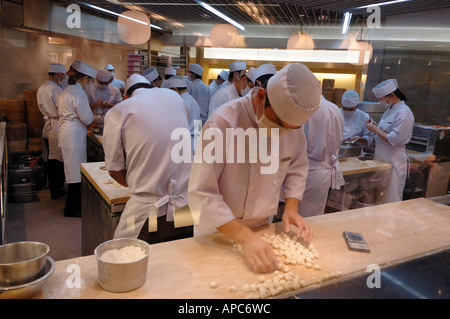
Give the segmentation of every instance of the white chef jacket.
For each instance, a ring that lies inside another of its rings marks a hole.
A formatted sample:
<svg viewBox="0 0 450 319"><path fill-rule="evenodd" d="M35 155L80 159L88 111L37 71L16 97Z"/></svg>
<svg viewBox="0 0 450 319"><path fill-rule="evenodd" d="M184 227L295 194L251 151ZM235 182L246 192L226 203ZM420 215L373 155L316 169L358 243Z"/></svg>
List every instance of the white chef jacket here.
<svg viewBox="0 0 450 319"><path fill-rule="evenodd" d="M169 88L169 80L164 79L163 81L162 79L162 82L160 88Z"/></svg>
<svg viewBox="0 0 450 319"><path fill-rule="evenodd" d="M208 87L210 89L211 97L213 96L215 92L219 89L220 86L217 84L215 80L213 80Z"/></svg>
<svg viewBox="0 0 450 319"><path fill-rule="evenodd" d="M197 102L200 108L201 112L201 117L203 124L207 121L208 115L209 106L211 95L210 91L208 87L202 80L197 78L192 81L188 86L188 92Z"/></svg>
<svg viewBox="0 0 450 319"><path fill-rule="evenodd" d="M175 208L187 206L187 188L191 164L187 163L176 164L172 159L171 155L172 147L179 142L171 139L172 132L176 129L184 128L188 131L188 110L179 94L171 90L158 88L146 89L142 88L136 90L131 97L118 104L108 112L105 118L105 124L103 136L103 144L106 166L109 171L116 171L127 170L126 179L130 189L130 198L121 217L115 233L115 238L137 238L141 229L147 218L154 218L166 215L168 221L173 221L173 213Z"/></svg>
<svg viewBox="0 0 450 319"><path fill-rule="evenodd" d="M356 109L351 116L346 116L341 108L344 119L344 127L343 140L351 138L355 136L364 137L367 141L369 147L372 143L374 138L374 133L368 130L366 126L366 121L371 118L368 114L361 110Z"/></svg>
<svg viewBox="0 0 450 319"><path fill-rule="evenodd" d="M98 100L114 105L118 104L123 100L122 95L119 89L111 84L104 90L100 89L98 82L97 84L92 85L86 89L86 93L90 104L99 102ZM98 109L93 112L100 114L105 111L107 111L102 108Z"/></svg>
<svg viewBox="0 0 450 319"><path fill-rule="evenodd" d="M125 87L125 83L122 81L115 78L114 78L112 82L110 84L114 86L120 90L120 89L124 89Z"/></svg>
<svg viewBox="0 0 450 319"><path fill-rule="evenodd" d="M392 202L401 201L403 197L403 192L408 172L408 157L406 153L406 145L411 139L415 119L413 114L408 106L402 101L395 104L384 113L377 126L387 134L388 143L383 140L377 135L375 135L376 148L375 149L374 159L392 164L393 168L390 183L389 192L387 200L388 203Z"/></svg>
<svg viewBox="0 0 450 319"><path fill-rule="evenodd" d="M93 114L89 105L88 97L80 84L76 83L67 87L59 96L57 105L60 122L59 143L62 151L64 162L65 177L67 183L81 183L81 176L80 163L87 163L87 126L91 124L93 120Z"/></svg>
<svg viewBox="0 0 450 319"><path fill-rule="evenodd" d="M201 113L200 108L198 104L194 98L187 92L181 93L181 97L185 103L188 108L189 112L189 128L191 135L191 141L192 151L194 152L196 144L195 141L196 136L194 135L199 135L200 132L197 132L195 124L195 121L200 121L201 119Z"/></svg>
<svg viewBox="0 0 450 319"><path fill-rule="evenodd" d="M229 85L225 87L218 90L212 97L209 106L209 116L222 105L229 101L239 98L240 96L236 89L235 85Z"/></svg>
<svg viewBox="0 0 450 319"><path fill-rule="evenodd" d="M302 200L299 204L299 213L304 217L319 215L324 213L327 199L330 188L335 189L339 189L345 182L339 164L338 155L344 129L344 121L343 116L338 106L328 101L322 95L320 107L306 123L304 127L305 132L308 143L308 151L309 169L305 192Z"/></svg>
<svg viewBox="0 0 450 319"><path fill-rule="evenodd" d="M279 154L274 154L279 162L278 171L274 174L261 174L261 168L270 165L261 163L258 156L256 163L252 163L248 160L249 146L246 142L245 149L248 158L243 164L234 159L234 163L228 160L221 163L214 162L209 164L204 161L195 160L193 164L189 184L189 205L195 221L194 234L199 235L214 232L219 227L235 219L250 227L255 227L268 223L277 212L281 187L284 181L284 192L286 197L301 200L305 185L308 169L306 146L306 140L303 128L299 128L281 137L279 141ZM216 128L223 132L225 149L229 151L230 145L226 139L226 128L241 128L245 131L249 128L258 128L256 121L251 99L251 93L241 98L230 101L217 110L209 119L203 129L202 134L209 128ZM197 145L196 156L209 146L206 140ZM270 155L271 152L270 142L267 148Z"/></svg>
<svg viewBox="0 0 450 319"><path fill-rule="evenodd" d="M38 106L45 119L45 123L43 128L42 135L44 138L48 138L49 144L48 159L53 159L63 161L62 153L60 147L58 146L59 132L59 120L57 104L58 98L63 90L58 85L55 81L48 80L37 90L37 98Z"/></svg>

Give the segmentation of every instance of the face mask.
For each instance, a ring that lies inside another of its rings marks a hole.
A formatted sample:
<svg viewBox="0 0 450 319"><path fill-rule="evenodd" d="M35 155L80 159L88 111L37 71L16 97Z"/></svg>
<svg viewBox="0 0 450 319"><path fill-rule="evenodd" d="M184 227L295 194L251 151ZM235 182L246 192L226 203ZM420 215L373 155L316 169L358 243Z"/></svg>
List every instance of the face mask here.
<svg viewBox="0 0 450 319"><path fill-rule="evenodd" d="M98 88L102 91L104 91L108 89L109 85L102 84L98 84Z"/></svg>
<svg viewBox="0 0 450 319"><path fill-rule="evenodd" d="M274 128L278 128L279 130L279 137L281 137L292 131L292 129L283 127L273 122L266 117L263 110L263 114L259 120L255 114L255 117L258 127L262 129L264 128L267 129L260 132L266 132L262 134L264 134L268 137L272 136L271 135L271 129Z"/></svg>
<svg viewBox="0 0 450 319"><path fill-rule="evenodd" d="M379 101L380 106L381 106L386 109L390 108L392 104L393 103L388 104L387 101L388 98L384 99L386 100Z"/></svg>
<svg viewBox="0 0 450 319"><path fill-rule="evenodd" d="M188 74L188 79L191 81L195 80L194 79L194 75L191 73Z"/></svg>
<svg viewBox="0 0 450 319"><path fill-rule="evenodd" d="M351 117L354 113L356 111L352 111L342 110L344 116L348 118L349 117Z"/></svg>
<svg viewBox="0 0 450 319"><path fill-rule="evenodd" d="M112 78L114 78L115 72L110 72Z"/></svg>
<svg viewBox="0 0 450 319"><path fill-rule="evenodd" d="M247 87L243 90L241 88L241 96L245 96L249 91L250 93L251 88L249 86L245 86Z"/></svg>

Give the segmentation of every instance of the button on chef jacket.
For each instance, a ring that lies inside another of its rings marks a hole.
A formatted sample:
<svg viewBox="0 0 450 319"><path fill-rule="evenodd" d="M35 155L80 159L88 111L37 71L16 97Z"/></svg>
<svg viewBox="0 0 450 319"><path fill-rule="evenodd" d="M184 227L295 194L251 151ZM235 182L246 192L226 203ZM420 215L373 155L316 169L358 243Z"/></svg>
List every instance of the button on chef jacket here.
<svg viewBox="0 0 450 319"><path fill-rule="evenodd" d="M201 112L201 117L203 124L207 121L208 115L209 106L211 95L210 91L208 87L202 80L197 78L192 81L188 86L188 92L197 102L200 108Z"/></svg>
<svg viewBox="0 0 450 319"><path fill-rule="evenodd" d="M88 97L80 84L76 83L67 87L59 96L57 105L60 119L60 124L59 143L63 154L65 175L67 183L81 183L81 178L80 163L87 163L87 126L91 124L93 120L93 114L89 105Z"/></svg>
<svg viewBox="0 0 450 319"><path fill-rule="evenodd" d="M305 190L302 201L299 204L299 213L304 217L319 215L324 213L327 199L330 188L335 189L339 189L345 182L340 167L338 159L338 155L344 129L344 121L343 116L338 106L328 101L322 95L320 107L316 112L306 123L304 128L308 145L307 149L309 164L309 172Z"/></svg>
<svg viewBox="0 0 450 319"><path fill-rule="evenodd" d="M183 100L185 103L189 111L189 128L191 135L191 142L192 150L194 153L196 143L195 142L195 136L196 132L195 121L200 121L201 119L201 112L197 102L196 101L188 92L185 92L180 95Z"/></svg>
<svg viewBox="0 0 450 319"><path fill-rule="evenodd" d="M353 113L352 115L348 116L344 113L342 109L341 109L344 119L344 127L343 140L351 138L355 136L359 136L365 138L370 146L372 142L374 137L374 133L368 130L366 126L366 121L371 118L369 115L361 110L357 109Z"/></svg>
<svg viewBox="0 0 450 319"><path fill-rule="evenodd" d="M243 163L224 161L220 163L211 163L194 161L189 182L189 206L196 222L194 229L194 235L200 235L214 232L219 227L235 219L252 228L268 223L277 212L281 187L284 180L284 193L287 197L301 199L304 189L308 171L308 165L306 147L306 139L302 128L293 131L281 137L279 141L279 154L274 154L279 162L278 171L274 174L261 174L261 168L270 164L262 164L258 157L256 163L250 163L248 159ZM243 97L230 101L214 112L203 128L202 132L210 128L216 128L222 131L225 140L227 128L241 128L245 131L248 127L258 129L251 100L251 93ZM196 151L196 156L203 150L209 141L204 141L198 144ZM267 149L270 155L271 147L269 142ZM247 143L245 149L247 155L249 150ZM224 141L224 145L230 146Z"/></svg>
<svg viewBox="0 0 450 319"><path fill-rule="evenodd" d="M228 85L223 88L219 89L212 97L209 106L209 117L216 110L221 106L227 102L238 98L240 97L239 94L236 89L235 85Z"/></svg>
<svg viewBox="0 0 450 319"><path fill-rule="evenodd" d="M48 138L49 144L48 159L53 159L63 161L61 149L58 145L59 127L59 118L57 106L57 101L59 96L63 90L58 85L56 82L48 80L37 90L37 100L39 109L44 116L45 122L42 133L43 138Z"/></svg>
<svg viewBox="0 0 450 319"><path fill-rule="evenodd" d="M171 155L172 147L180 141L170 139L174 129L182 129L189 130L188 123L189 111L179 94L171 90L158 88L148 89L141 88L136 90L131 97L118 104L106 114L103 141L106 166L109 171L116 171L127 170L126 179L130 189L130 198L121 217L114 236L116 238L137 238L141 229L147 218L154 218L166 215L168 221L173 221L173 214L174 208L187 206L187 188L191 164L187 163L176 164L172 159Z"/></svg>
<svg viewBox="0 0 450 319"><path fill-rule="evenodd" d="M387 202L390 203L402 200L404 188L408 171L408 157L406 153L406 144L410 141L412 134L415 120L413 114L408 106L402 101L394 105L384 113L377 126L386 133L389 143L386 142L377 135L375 135L375 139L376 145L375 150L374 159L392 164L393 168L391 177Z"/></svg>

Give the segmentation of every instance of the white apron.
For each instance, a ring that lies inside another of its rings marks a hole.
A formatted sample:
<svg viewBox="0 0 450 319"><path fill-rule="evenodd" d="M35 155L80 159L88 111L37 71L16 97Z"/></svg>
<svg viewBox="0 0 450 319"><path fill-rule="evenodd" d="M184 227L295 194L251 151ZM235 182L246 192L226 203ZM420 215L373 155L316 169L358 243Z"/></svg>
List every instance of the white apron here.
<svg viewBox="0 0 450 319"><path fill-rule="evenodd" d="M60 127L59 118L53 118L49 120L49 125L50 129L47 132L48 139L49 143L49 150L48 159L52 159L60 161L63 161L63 158L62 151L59 145L59 133Z"/></svg>
<svg viewBox="0 0 450 319"><path fill-rule="evenodd" d="M175 209L183 207L187 205L187 197L173 194L177 182L174 180L170 180L168 186L167 193L164 197L140 196L131 194L130 199L127 203L125 209L122 214L118 225L115 231L114 238L138 238L141 230L148 217L149 221L149 232L153 232L157 231L157 218L166 215L166 222L173 222ZM163 208L167 205L166 212Z"/></svg>
<svg viewBox="0 0 450 319"><path fill-rule="evenodd" d="M64 168L66 181L68 184L75 183L81 183L81 170L80 165L87 162L87 126L77 120L63 122L61 125L59 135L59 142L64 160Z"/></svg>

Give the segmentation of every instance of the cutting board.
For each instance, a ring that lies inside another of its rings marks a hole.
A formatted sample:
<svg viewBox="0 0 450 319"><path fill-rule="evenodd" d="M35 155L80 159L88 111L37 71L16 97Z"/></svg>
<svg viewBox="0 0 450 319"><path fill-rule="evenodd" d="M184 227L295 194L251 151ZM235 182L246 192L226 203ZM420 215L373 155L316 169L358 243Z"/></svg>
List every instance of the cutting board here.
<svg viewBox="0 0 450 319"><path fill-rule="evenodd" d="M450 248L450 207L422 198L407 201L376 206L306 218L314 233L313 243L319 255L318 262L323 270L308 269L301 265L289 266L290 270L305 281L305 287L277 297L284 297L363 274L371 275L367 271L369 266L375 264L383 268ZM153 245L148 267L147 282L141 287L129 293L111 293L102 289L98 283L96 258L92 256L57 262L55 272L49 279L42 292L34 297L39 298L153 298L170 299L174 298L189 299L218 298L222 299L246 298L251 294L243 291L243 285L257 283L261 275L251 272L238 251L222 234L216 233L208 235ZM371 253L349 251L341 235L344 230L362 233L371 249ZM72 265L79 266L81 277L81 288L69 289L66 284L71 273L66 270ZM283 233L283 224L277 223L255 230L259 234L266 233L270 234ZM324 276L334 271L342 271L342 276L331 280L323 281ZM217 282L218 286L214 290L209 287L211 281ZM231 285L236 288L237 292L230 292ZM265 274L263 278L270 278L272 274Z"/></svg>
<svg viewBox="0 0 450 319"><path fill-rule="evenodd" d="M348 157L340 159L340 166L343 176L364 173L373 172L392 169L392 165L390 164L375 160L370 160L362 161L357 158L359 157Z"/></svg>

